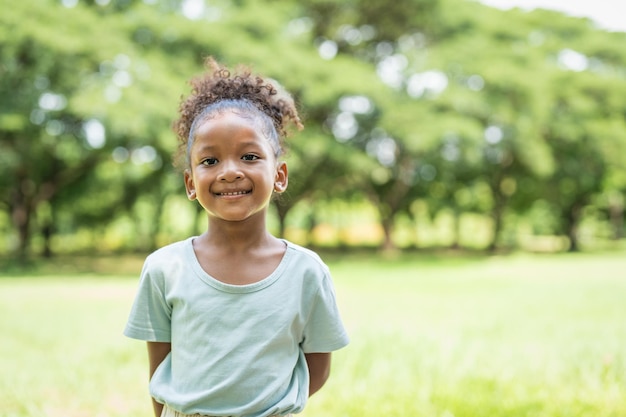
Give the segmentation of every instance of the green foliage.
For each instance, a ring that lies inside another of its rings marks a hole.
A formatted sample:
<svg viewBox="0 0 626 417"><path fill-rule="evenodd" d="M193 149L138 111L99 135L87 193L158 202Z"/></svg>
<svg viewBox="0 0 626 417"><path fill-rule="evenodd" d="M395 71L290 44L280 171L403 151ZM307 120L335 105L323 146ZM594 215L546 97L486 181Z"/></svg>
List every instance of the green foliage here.
<svg viewBox="0 0 626 417"><path fill-rule="evenodd" d="M46 254L52 250L54 235L70 235L85 227L103 231L114 218L151 216L153 226L135 232L144 247L153 247L170 225L160 225L160 214L181 190L169 161L176 144L170 128L181 95L188 93L187 79L201 72L203 60L208 54L229 65L243 63L283 84L295 97L303 113L306 130L292 139L291 190L275 203L282 231L289 225L289 212L300 203L340 198L371 202L386 233L385 245L391 247L398 217L416 218L415 205L425 203L433 219L441 211L474 212L493 219L492 249L502 245L506 218L526 216L540 199L560 214L550 233L567 235L575 250L578 230L588 206L596 204L618 236L623 236L626 187L626 94L624 34L596 30L589 21L548 11L496 10L468 0L336 1L215 1L194 15L178 0L147 2L137 0L60 2L27 0L4 5L0 20L0 200L0 209L10 221L0 219L0 229L16 239L4 244L25 258L35 237L43 239ZM139 207L140 200L153 202L151 211ZM96 137L89 137L88 128L96 129Z"/></svg>

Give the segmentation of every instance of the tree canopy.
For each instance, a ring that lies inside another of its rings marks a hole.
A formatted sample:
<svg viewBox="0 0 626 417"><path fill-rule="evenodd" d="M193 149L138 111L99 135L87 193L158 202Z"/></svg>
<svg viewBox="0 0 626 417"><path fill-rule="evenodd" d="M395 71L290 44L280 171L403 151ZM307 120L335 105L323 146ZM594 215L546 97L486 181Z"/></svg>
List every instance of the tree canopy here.
<svg viewBox="0 0 626 417"><path fill-rule="evenodd" d="M566 236L570 250L579 250L580 227L587 221L598 225L594 233L623 238L626 180L626 34L599 30L588 20L548 11L496 10L468 0L336 1L187 0L45 1L25 0L3 7L0 23L0 229L5 237L0 244L0 252L24 258L34 250L50 255L54 250L78 248L81 235L95 248L149 249L198 227L197 210L186 204L187 220L173 219L167 214L183 200L182 184L169 161L176 144L170 129L181 95L188 92L187 80L202 70L203 60L210 55L230 66L243 63L283 84L295 97L305 117L306 130L291 140L289 192L275 203L279 233L285 233L292 218L300 217L300 226L311 229L320 221L318 209L339 199L372 208L382 231L381 247L396 247L399 218L415 223L425 210L431 219L449 212L457 225L467 212L481 216L490 230L487 248L516 245L505 233L523 219L538 233ZM458 235L449 244L459 246Z"/></svg>

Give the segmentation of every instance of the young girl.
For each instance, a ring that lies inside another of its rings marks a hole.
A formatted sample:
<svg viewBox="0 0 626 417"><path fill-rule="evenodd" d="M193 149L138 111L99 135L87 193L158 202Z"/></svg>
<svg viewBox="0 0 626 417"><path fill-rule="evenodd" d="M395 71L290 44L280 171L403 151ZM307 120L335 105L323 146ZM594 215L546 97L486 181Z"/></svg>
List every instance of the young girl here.
<svg viewBox="0 0 626 417"><path fill-rule="evenodd" d="M331 352L347 345L348 339L337 309L332 281L328 269L315 253L272 235L266 229L267 209L273 194L285 191L288 181L287 165L280 159L288 122L302 128L293 100L283 91L279 92L273 84L244 70L233 74L209 58L209 73L192 81L192 94L180 104L180 118L173 124L180 142L186 192L189 200L197 200L208 216L208 228L203 234L161 248L147 257L142 272L138 291L124 332L128 337L147 341L150 373L150 391L156 416L231 416L250 417L283 416L302 411L309 396L321 388L329 377Z"/></svg>

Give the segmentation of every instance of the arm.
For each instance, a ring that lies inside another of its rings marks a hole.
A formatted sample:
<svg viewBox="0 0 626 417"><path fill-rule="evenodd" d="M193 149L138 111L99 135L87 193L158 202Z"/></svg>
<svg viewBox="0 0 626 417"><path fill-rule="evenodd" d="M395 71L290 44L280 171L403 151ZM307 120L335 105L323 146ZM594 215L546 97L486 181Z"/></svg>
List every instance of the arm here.
<svg viewBox="0 0 626 417"><path fill-rule="evenodd" d="M311 396L323 386L329 377L331 364L331 353L309 353L305 355L310 377L309 396Z"/></svg>
<svg viewBox="0 0 626 417"><path fill-rule="evenodd" d="M151 380L153 375L157 368L169 353L171 350L171 343L155 342L147 342L149 363L149 375ZM163 404L158 403L153 397L152 401L154 412L156 417L160 417L163 408Z"/></svg>

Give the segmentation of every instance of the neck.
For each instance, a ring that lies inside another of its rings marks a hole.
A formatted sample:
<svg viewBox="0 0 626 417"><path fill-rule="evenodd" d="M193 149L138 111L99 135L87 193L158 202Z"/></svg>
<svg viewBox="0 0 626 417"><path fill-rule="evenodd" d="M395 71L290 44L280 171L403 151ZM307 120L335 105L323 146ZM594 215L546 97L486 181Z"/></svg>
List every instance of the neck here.
<svg viewBox="0 0 626 417"><path fill-rule="evenodd" d="M233 252L245 252L251 249L268 245L276 238L270 234L265 225L265 222L251 222L247 221L239 222L235 222L213 221L209 219L208 230L200 237L213 247L222 250Z"/></svg>

